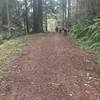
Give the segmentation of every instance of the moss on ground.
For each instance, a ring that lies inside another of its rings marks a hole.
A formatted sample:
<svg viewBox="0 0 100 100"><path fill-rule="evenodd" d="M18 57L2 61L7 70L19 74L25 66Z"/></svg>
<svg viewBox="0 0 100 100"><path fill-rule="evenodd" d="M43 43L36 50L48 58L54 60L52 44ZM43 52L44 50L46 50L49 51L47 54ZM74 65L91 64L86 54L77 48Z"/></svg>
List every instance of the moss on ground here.
<svg viewBox="0 0 100 100"><path fill-rule="evenodd" d="M4 78L7 74L8 73L10 68L9 67L10 59L13 59L14 57L22 52L22 47L25 43L26 42L31 39L32 39L32 35L25 35L27 36L22 36L17 38L6 41L3 41L3 44L0 45L0 80Z"/></svg>

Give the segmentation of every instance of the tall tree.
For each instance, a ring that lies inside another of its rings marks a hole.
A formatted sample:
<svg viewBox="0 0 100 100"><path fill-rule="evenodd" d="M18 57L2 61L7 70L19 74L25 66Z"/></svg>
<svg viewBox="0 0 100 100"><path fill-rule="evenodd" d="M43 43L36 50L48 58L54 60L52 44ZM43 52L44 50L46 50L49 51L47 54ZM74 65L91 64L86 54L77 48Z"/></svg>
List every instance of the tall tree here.
<svg viewBox="0 0 100 100"><path fill-rule="evenodd" d="M29 11L28 4L27 0L24 0L25 6L25 18L26 26L26 30L29 34L29 24L28 15Z"/></svg>
<svg viewBox="0 0 100 100"><path fill-rule="evenodd" d="M67 0L63 0L63 28L66 24L67 20Z"/></svg>
<svg viewBox="0 0 100 100"><path fill-rule="evenodd" d="M43 1L42 0L38 0L38 16L39 20L38 18L39 22L39 32L43 32Z"/></svg>
<svg viewBox="0 0 100 100"><path fill-rule="evenodd" d="M3 31L8 31L10 34L10 24L9 11L9 7L8 0L5 0L3 4L2 15L2 25Z"/></svg>
<svg viewBox="0 0 100 100"><path fill-rule="evenodd" d="M43 32L43 13L42 0L34 0L33 3L34 17L34 32L40 33L38 32Z"/></svg>
<svg viewBox="0 0 100 100"><path fill-rule="evenodd" d="M47 22L48 19L47 17L48 15L48 9L47 4L47 0L44 0L44 17L45 29L46 33L48 30L48 26L47 28L48 24L48 20Z"/></svg>
<svg viewBox="0 0 100 100"><path fill-rule="evenodd" d="M71 17L71 0L68 0L68 25L70 25Z"/></svg>

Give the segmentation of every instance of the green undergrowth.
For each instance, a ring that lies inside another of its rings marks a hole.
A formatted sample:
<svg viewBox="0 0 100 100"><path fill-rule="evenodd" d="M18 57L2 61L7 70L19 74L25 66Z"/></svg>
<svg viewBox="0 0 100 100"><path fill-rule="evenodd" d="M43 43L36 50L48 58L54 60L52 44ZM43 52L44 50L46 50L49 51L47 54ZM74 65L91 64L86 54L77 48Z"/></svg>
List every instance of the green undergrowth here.
<svg viewBox="0 0 100 100"><path fill-rule="evenodd" d="M78 44L87 51L90 55L94 57L94 61L96 64L100 64L100 43L92 43L89 41L84 41L86 42L79 40L77 40Z"/></svg>
<svg viewBox="0 0 100 100"><path fill-rule="evenodd" d="M77 40L78 43L84 48L85 48L85 50L91 54L94 54L95 58L95 62L100 64L100 12L97 13L97 14L93 16L88 18L83 24L79 25L76 25L78 24L72 26L71 31L72 34L70 35L76 40Z"/></svg>
<svg viewBox="0 0 100 100"><path fill-rule="evenodd" d="M5 77L8 72L10 68L9 67L10 60L14 58L14 57L22 52L22 47L25 43L25 42L29 41L32 37L32 35L25 35L27 36L23 36L8 40L4 40L2 44L0 46L0 80L4 78L2 77Z"/></svg>

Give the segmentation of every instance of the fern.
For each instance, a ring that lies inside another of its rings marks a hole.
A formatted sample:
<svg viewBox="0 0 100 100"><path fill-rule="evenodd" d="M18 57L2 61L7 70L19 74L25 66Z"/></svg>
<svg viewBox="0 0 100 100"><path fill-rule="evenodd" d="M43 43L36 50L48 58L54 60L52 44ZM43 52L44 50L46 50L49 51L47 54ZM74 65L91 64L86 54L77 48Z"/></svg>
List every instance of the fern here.
<svg viewBox="0 0 100 100"><path fill-rule="evenodd" d="M85 23L79 26L80 25L73 25L72 30L71 28L71 33L73 33L72 37L73 36L74 36L78 42L82 44L87 50L88 48L88 51L93 51L91 52L97 53L98 51L98 54L97 56L99 57L100 59L99 54L100 56L100 12L98 12L94 17L94 14L91 18L87 19Z"/></svg>

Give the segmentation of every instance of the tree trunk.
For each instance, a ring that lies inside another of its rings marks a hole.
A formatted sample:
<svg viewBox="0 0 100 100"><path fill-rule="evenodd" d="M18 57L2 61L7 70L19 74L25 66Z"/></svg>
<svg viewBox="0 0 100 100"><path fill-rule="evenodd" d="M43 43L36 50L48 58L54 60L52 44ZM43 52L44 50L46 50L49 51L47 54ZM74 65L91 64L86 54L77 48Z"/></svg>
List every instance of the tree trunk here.
<svg viewBox="0 0 100 100"><path fill-rule="evenodd" d="M25 8L26 12L25 10L25 16L26 28L27 33L29 33L29 22L28 17L28 13L29 9L28 11L28 5L27 0L24 0L25 4Z"/></svg>
<svg viewBox="0 0 100 100"><path fill-rule="evenodd" d="M68 0L68 24L70 27L71 15L71 0Z"/></svg>
<svg viewBox="0 0 100 100"><path fill-rule="evenodd" d="M66 15L67 5L67 0L65 0L64 4L65 2L65 8L64 6L65 10L64 8L65 12L65 22L64 20L65 24L66 25L67 20L66 16L67 14Z"/></svg>
<svg viewBox="0 0 100 100"><path fill-rule="evenodd" d="M34 0L33 4L34 14L34 32L41 33L39 32L43 32L43 13L42 0Z"/></svg>
<svg viewBox="0 0 100 100"><path fill-rule="evenodd" d="M10 24L9 11L8 0L6 0L3 5L2 14L2 25L3 31L5 31L10 33Z"/></svg>
<svg viewBox="0 0 100 100"><path fill-rule="evenodd" d="M42 2L43 4L42 0L38 0L38 7L39 19L38 18L39 22L39 32L43 32L43 6Z"/></svg>
<svg viewBox="0 0 100 100"><path fill-rule="evenodd" d="M48 30L48 22L47 19L48 21L47 16L47 12L46 15L45 23L46 33Z"/></svg>
<svg viewBox="0 0 100 100"><path fill-rule="evenodd" d="M47 7L46 0L44 0L45 10L45 29L46 33L48 30L48 26L47 28L48 24L47 19L48 21L47 14L47 10L48 8Z"/></svg>
<svg viewBox="0 0 100 100"><path fill-rule="evenodd" d="M62 19L62 27L64 27L65 19L65 0L63 0L63 11L62 16L63 14Z"/></svg>
<svg viewBox="0 0 100 100"><path fill-rule="evenodd" d="M38 19L38 0L33 0L33 16L34 14L33 18L33 22L34 30L33 28L34 32L38 32L38 26L39 28L38 22L39 24Z"/></svg>

